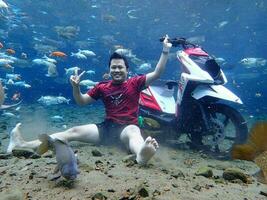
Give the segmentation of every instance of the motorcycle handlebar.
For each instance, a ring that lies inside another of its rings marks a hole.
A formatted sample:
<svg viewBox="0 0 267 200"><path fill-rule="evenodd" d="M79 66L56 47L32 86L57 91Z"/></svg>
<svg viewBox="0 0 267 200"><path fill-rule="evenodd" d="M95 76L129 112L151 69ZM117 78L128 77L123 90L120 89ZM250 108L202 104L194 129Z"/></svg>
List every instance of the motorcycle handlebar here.
<svg viewBox="0 0 267 200"><path fill-rule="evenodd" d="M175 38L171 38L173 39L169 38L168 41L168 42L172 44L173 47L177 47L181 45L183 48L186 48L186 46L189 46L187 45L195 47L196 45L192 43L191 43L184 38L180 37L181 38L177 37ZM158 40L161 42L163 42L165 38L166 37L163 37Z"/></svg>

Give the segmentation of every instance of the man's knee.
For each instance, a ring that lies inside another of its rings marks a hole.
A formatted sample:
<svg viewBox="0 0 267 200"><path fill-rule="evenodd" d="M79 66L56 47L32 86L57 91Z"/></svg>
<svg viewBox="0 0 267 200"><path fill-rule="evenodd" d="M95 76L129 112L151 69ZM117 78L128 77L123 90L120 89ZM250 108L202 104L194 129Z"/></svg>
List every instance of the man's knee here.
<svg viewBox="0 0 267 200"><path fill-rule="evenodd" d="M85 132L97 132L98 130L96 125L94 124L89 124L87 125L75 126L71 128L70 127L67 131L68 133L77 134Z"/></svg>
<svg viewBox="0 0 267 200"><path fill-rule="evenodd" d="M120 136L120 139L123 141L128 140L130 137L135 136L139 134L141 134L140 129L138 126L134 125L128 125L128 126L124 128Z"/></svg>
<svg viewBox="0 0 267 200"><path fill-rule="evenodd" d="M67 131L69 134L73 134L79 132L79 130L77 126L73 127L72 127L67 130Z"/></svg>
<svg viewBox="0 0 267 200"><path fill-rule="evenodd" d="M99 132L97 126L94 124L90 124L86 125L76 126L69 129L67 131L72 137L77 139L81 141L82 139L85 142L98 142L99 140Z"/></svg>

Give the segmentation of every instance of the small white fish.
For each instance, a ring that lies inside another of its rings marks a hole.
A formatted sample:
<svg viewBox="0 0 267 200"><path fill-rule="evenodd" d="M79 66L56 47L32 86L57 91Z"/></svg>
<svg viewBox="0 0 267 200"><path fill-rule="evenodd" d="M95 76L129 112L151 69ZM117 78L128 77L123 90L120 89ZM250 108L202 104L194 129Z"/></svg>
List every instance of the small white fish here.
<svg viewBox="0 0 267 200"><path fill-rule="evenodd" d="M55 115L55 116L50 117L53 121L57 122L61 122L64 121L63 117L59 115Z"/></svg>
<svg viewBox="0 0 267 200"><path fill-rule="evenodd" d="M139 72L145 72L151 69L152 68L150 63L145 63L141 64L140 66L138 66L136 70Z"/></svg>
<svg viewBox="0 0 267 200"><path fill-rule="evenodd" d="M115 52L121 55L123 55L130 58L136 57L137 56L132 53L132 50L129 49L119 48L115 50Z"/></svg>
<svg viewBox="0 0 267 200"><path fill-rule="evenodd" d="M0 0L0 8L8 8L8 5L2 0Z"/></svg>
<svg viewBox="0 0 267 200"><path fill-rule="evenodd" d="M47 67L54 66L56 65L52 62L50 62L45 59L35 59L31 61L34 63L32 64L39 65L43 65Z"/></svg>
<svg viewBox="0 0 267 200"><path fill-rule="evenodd" d="M46 106L55 105L65 103L69 104L70 99L66 99L65 97L61 96L41 96L37 101L42 104Z"/></svg>
<svg viewBox="0 0 267 200"><path fill-rule="evenodd" d="M16 57L9 55L8 55L4 53L0 53L0 58L3 59L7 59L13 61L13 63L17 62L19 59Z"/></svg>
<svg viewBox="0 0 267 200"><path fill-rule="evenodd" d="M0 58L0 65L1 67L5 67L6 66L14 63L14 61L10 59L6 58Z"/></svg>
<svg viewBox="0 0 267 200"><path fill-rule="evenodd" d="M10 112L4 112L3 111L2 116L12 118L17 118L20 116L17 116L14 114Z"/></svg>
<svg viewBox="0 0 267 200"><path fill-rule="evenodd" d="M7 83L6 81L6 84L11 85L15 84L13 83L15 82L11 79L8 79Z"/></svg>
<svg viewBox="0 0 267 200"><path fill-rule="evenodd" d="M33 64L40 65L47 65L44 63L48 62L46 60L37 58L37 59L32 60Z"/></svg>
<svg viewBox="0 0 267 200"><path fill-rule="evenodd" d="M266 65L267 64L267 60L263 58L258 58L250 57L246 57L248 58L244 58L239 61L239 63L240 63L246 67L248 68L255 67L262 67Z"/></svg>
<svg viewBox="0 0 267 200"><path fill-rule="evenodd" d="M19 74L12 74L6 73L6 78L8 79L17 80L21 80L21 75Z"/></svg>
<svg viewBox="0 0 267 200"><path fill-rule="evenodd" d="M134 16L134 13L139 10L141 9L132 9L128 11L127 12L127 16L131 19L138 19L138 17Z"/></svg>
<svg viewBox="0 0 267 200"><path fill-rule="evenodd" d="M79 59L87 59L86 55L83 54L79 52L75 53L71 52L71 56L76 58Z"/></svg>
<svg viewBox="0 0 267 200"><path fill-rule="evenodd" d="M218 28L221 28L225 26L230 22L227 21L223 21L218 24Z"/></svg>
<svg viewBox="0 0 267 200"><path fill-rule="evenodd" d="M100 5L97 5L95 4L90 7L92 8L100 8Z"/></svg>
<svg viewBox="0 0 267 200"><path fill-rule="evenodd" d="M53 64L49 66L48 69L46 76L49 77L57 77L58 76L58 72L56 67L57 66Z"/></svg>
<svg viewBox="0 0 267 200"><path fill-rule="evenodd" d="M57 62L55 59L47 57L45 54L43 57L46 61L56 64Z"/></svg>
<svg viewBox="0 0 267 200"><path fill-rule="evenodd" d="M21 106L17 106L19 107L15 108L16 111L19 111L21 108Z"/></svg>
<svg viewBox="0 0 267 200"><path fill-rule="evenodd" d="M88 89L93 87L97 84L99 83L97 82L95 82L91 80L87 79L88 80L82 80L80 83L80 85L88 87L86 88Z"/></svg>
<svg viewBox="0 0 267 200"><path fill-rule="evenodd" d="M67 68L65 68L65 74L68 76L74 75L76 73L74 72L80 70L80 68L76 66L75 67Z"/></svg>
<svg viewBox="0 0 267 200"><path fill-rule="evenodd" d="M31 85L26 83L22 86L25 88L31 88Z"/></svg>
<svg viewBox="0 0 267 200"><path fill-rule="evenodd" d="M46 15L49 14L45 11L38 11L42 14Z"/></svg>
<svg viewBox="0 0 267 200"><path fill-rule="evenodd" d="M131 57L131 62L132 62L136 65L140 65L145 62L139 58L135 57L133 57L132 59ZM176 52L175 54L175 59L176 57Z"/></svg>
<svg viewBox="0 0 267 200"><path fill-rule="evenodd" d="M78 53L80 53L86 56L87 57L92 57L97 55L92 51L90 50L84 50L78 49Z"/></svg>
<svg viewBox="0 0 267 200"><path fill-rule="evenodd" d="M227 63L225 59L221 57L216 57L215 60L218 64L222 66L226 64Z"/></svg>
<svg viewBox="0 0 267 200"><path fill-rule="evenodd" d="M25 88L31 88L31 85L28 84L24 81L16 81L18 82L14 82L13 85Z"/></svg>
<svg viewBox="0 0 267 200"><path fill-rule="evenodd" d="M86 74L91 75L95 75L95 71L93 70L89 70L85 72Z"/></svg>

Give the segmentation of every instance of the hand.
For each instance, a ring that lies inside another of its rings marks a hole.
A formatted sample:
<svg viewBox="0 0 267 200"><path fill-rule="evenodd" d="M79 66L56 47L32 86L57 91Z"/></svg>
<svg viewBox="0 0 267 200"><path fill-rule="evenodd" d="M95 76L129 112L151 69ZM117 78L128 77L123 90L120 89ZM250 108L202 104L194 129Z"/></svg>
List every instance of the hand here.
<svg viewBox="0 0 267 200"><path fill-rule="evenodd" d="M170 36L166 35L163 42L163 52L167 52L168 53L169 52L171 47L172 47L172 44L168 42L169 37Z"/></svg>
<svg viewBox="0 0 267 200"><path fill-rule="evenodd" d="M74 87L78 87L80 82L81 77L85 72L84 70L79 76L78 71L78 70L77 68L74 72L74 75L71 75L70 78L71 85Z"/></svg>

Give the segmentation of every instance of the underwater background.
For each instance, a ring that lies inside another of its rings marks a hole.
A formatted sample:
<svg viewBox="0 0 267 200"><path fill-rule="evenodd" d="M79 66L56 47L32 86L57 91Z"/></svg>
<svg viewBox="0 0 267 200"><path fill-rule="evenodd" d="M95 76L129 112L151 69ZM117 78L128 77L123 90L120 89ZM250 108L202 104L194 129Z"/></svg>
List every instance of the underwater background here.
<svg viewBox="0 0 267 200"><path fill-rule="evenodd" d="M4 0L9 8L0 8L0 41L3 46L0 50L0 58L7 56L12 56L14 61L10 64L11 68L0 66L0 77L5 87L6 97L5 104L14 103L11 96L15 93L19 93L24 105L35 104L40 97L48 95L63 96L70 100L69 104L75 104L72 94L72 89L65 69L77 66L82 70L90 71L82 78L100 82L104 73L108 72L108 60L110 54L119 48L126 49L130 54L129 60L131 73L135 74L146 73L153 70L160 55L162 45L158 39L167 34L171 37L184 37L201 46L212 55L217 58L228 80L226 86L241 98L244 104L238 107L242 114L254 120L266 118L267 104L266 90L267 79L266 56L267 14L267 2L263 0L252 1L248 0L191 0L187 1L173 0L146 0L140 1L132 0ZM52 57L57 61L56 66L57 74L52 76L47 76L47 66L35 63L33 59L43 59L44 55L48 56L54 51L64 52L67 56L61 57ZM176 48L172 48L170 56L163 79L179 80L180 66L175 56ZM7 74L20 74L21 80L31 86L29 88L8 83ZM96 54L83 59L75 56L79 49L92 51ZM245 58L255 58L261 60L246 66L241 62ZM142 63L150 63L150 67L143 69L139 68ZM61 107L68 109L69 105L65 104ZM7 48L15 52L7 52ZM94 105L97 110L99 103ZM84 86L82 91L88 90Z"/></svg>
<svg viewBox="0 0 267 200"><path fill-rule="evenodd" d="M115 51L121 51L127 58L130 65L130 76L151 72L155 67L162 51L162 44L158 40L167 34L170 38L181 37L187 38L191 42L201 46L219 63L228 80L225 86L242 99L244 105L228 103L240 112L245 119L250 130L254 123L267 120L267 44L266 40L267 30L267 0L261 0L129 0L0 0L0 79L6 95L3 103L3 91L0 84L0 199L147 199L175 199L222 200L267 199L267 180L266 121L264 127L255 137L251 137L244 146L256 150L265 151L250 161L236 159L226 160L216 158L202 150L192 150L186 144L188 138L183 133L178 139L168 138L168 130L163 128L163 134L157 133L165 139L170 139L169 143L160 142L160 147L146 167L141 167L133 161L127 151L122 146L86 144L72 141L71 146L77 155L80 173L73 185L50 179L57 162L51 151L41 157L28 149L21 155L11 155L7 153L7 147L12 136L11 131L18 122L22 122L21 133L26 142L37 138L40 133L56 133L77 125L103 122L105 112L101 101L84 107L76 105L72 95L72 88L68 78L78 69L86 72L82 77L81 91L85 92L97 82L104 79L103 75L108 72L108 63L110 55ZM173 47L169 54L169 59L162 79L179 81L181 70L176 55L177 48ZM10 109L3 109L4 105L12 105L20 102L20 104ZM45 102L47 96L55 99ZM232 171L238 175L232 180ZM252 155L247 150L245 156ZM227 170L230 176L224 176ZM32 153L26 158L25 153ZM259 174L261 169L266 174Z"/></svg>

